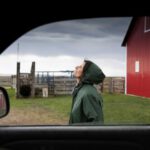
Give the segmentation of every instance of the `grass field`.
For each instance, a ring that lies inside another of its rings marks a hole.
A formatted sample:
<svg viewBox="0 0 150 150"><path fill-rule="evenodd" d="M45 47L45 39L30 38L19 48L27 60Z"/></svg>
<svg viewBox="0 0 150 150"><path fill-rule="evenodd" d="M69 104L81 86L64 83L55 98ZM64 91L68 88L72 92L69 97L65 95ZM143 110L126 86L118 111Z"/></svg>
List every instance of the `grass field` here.
<svg viewBox="0 0 150 150"><path fill-rule="evenodd" d="M10 105L11 107L10 112L8 116L0 120L0 125L5 124L10 125L67 125L68 123L71 105L71 96L58 96L46 98L26 99L16 99L14 90L10 89L8 91L10 99ZM102 94L104 101L103 107L105 124L107 125L110 124L150 124L150 99L143 98L131 96L128 96L120 94L108 94L104 93L106 94Z"/></svg>

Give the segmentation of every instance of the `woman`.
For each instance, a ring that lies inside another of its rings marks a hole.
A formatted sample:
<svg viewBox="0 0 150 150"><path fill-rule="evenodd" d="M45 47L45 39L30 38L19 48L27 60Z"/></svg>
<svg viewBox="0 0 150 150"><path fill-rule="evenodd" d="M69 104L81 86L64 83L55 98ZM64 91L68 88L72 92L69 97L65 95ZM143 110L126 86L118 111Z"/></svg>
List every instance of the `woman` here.
<svg viewBox="0 0 150 150"><path fill-rule="evenodd" d="M103 115L102 106L103 100L100 94L101 93L98 93L96 89L93 85L96 84L102 83L105 77L104 73L102 71L97 65L90 61L86 60L84 60L84 62L80 65L75 68L74 75L75 76L77 80L77 84L75 88L74 87L73 95L72 108L71 110L69 124L93 124L102 124L104 120L103 119Z"/></svg>

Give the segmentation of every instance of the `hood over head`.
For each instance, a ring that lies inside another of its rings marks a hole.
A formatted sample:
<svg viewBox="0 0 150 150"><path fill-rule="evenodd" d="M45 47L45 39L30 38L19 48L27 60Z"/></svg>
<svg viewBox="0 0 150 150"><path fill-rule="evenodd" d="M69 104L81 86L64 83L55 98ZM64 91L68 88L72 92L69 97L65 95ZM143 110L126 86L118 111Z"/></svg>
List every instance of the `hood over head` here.
<svg viewBox="0 0 150 150"><path fill-rule="evenodd" d="M105 77L104 73L102 71L96 64L91 61L87 60L84 60L85 64L84 68L83 69L83 75L81 81L83 83L95 84L99 84L99 83L103 82L103 81Z"/></svg>

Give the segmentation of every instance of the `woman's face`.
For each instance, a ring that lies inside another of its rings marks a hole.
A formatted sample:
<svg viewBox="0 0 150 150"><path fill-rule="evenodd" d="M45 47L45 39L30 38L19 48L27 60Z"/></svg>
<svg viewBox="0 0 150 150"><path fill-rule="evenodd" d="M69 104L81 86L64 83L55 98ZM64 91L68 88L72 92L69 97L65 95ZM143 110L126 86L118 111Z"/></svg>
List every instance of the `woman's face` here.
<svg viewBox="0 0 150 150"><path fill-rule="evenodd" d="M81 63L80 65L76 66L74 72L74 76L79 79L82 77L84 65L85 65L85 62Z"/></svg>

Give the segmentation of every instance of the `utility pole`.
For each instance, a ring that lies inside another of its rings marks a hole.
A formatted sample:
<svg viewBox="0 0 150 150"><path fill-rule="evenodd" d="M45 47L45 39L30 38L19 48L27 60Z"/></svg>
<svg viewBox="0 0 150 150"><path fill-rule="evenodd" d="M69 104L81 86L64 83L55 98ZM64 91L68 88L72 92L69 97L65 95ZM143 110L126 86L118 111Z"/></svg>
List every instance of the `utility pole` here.
<svg viewBox="0 0 150 150"><path fill-rule="evenodd" d="M19 41L18 39L17 48L17 62L19 62L19 50L20 46L19 48L20 44L19 46Z"/></svg>

